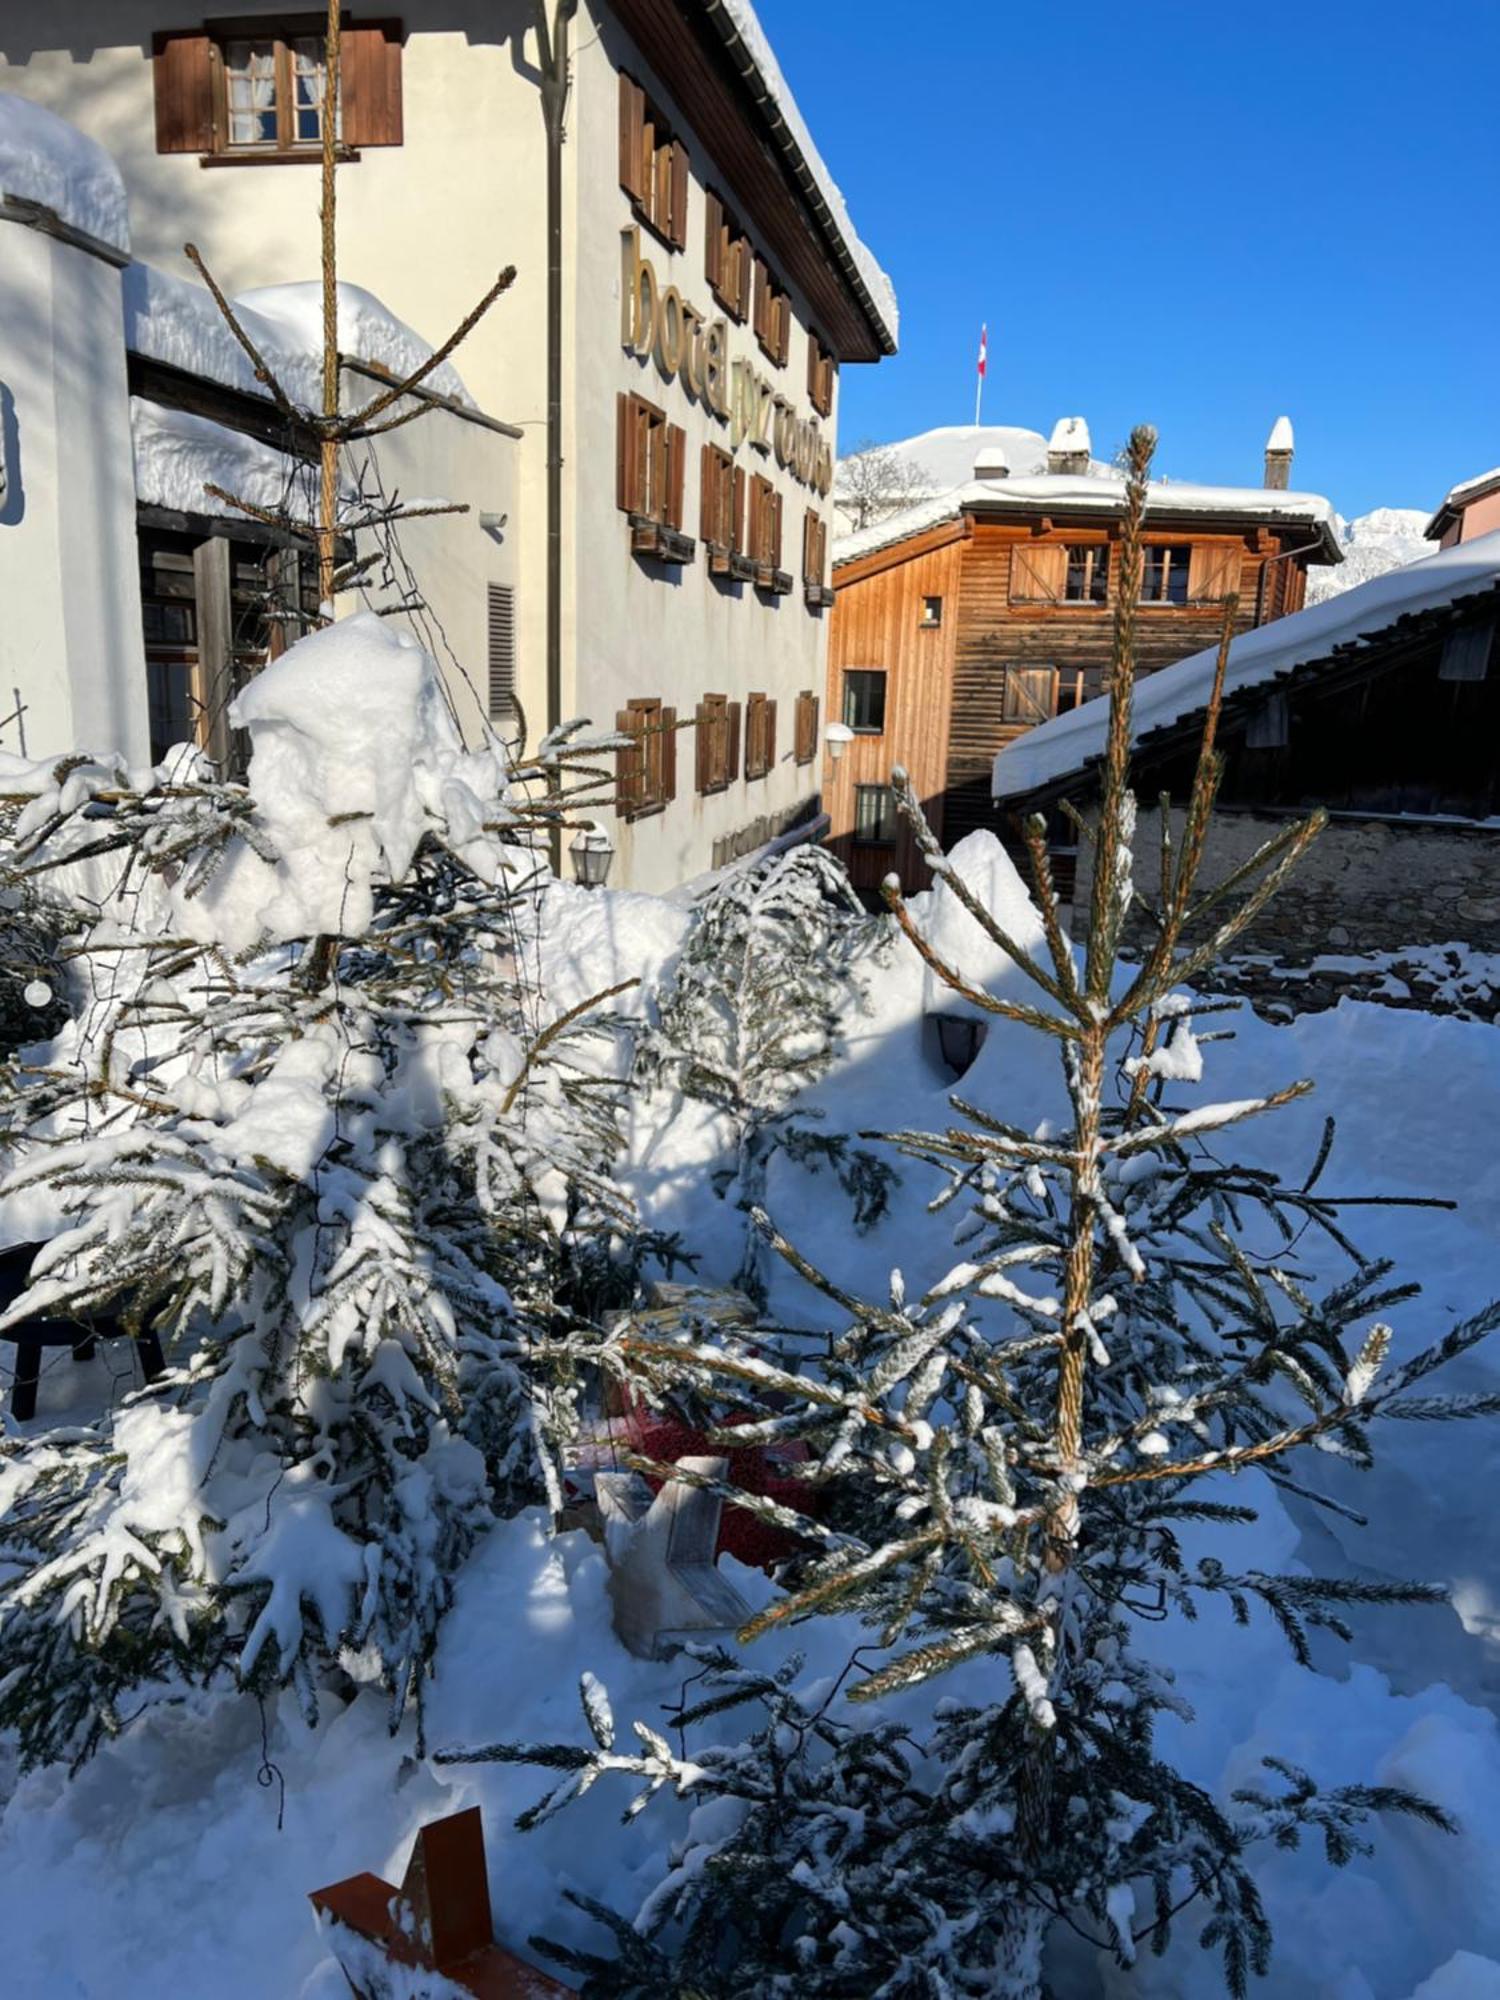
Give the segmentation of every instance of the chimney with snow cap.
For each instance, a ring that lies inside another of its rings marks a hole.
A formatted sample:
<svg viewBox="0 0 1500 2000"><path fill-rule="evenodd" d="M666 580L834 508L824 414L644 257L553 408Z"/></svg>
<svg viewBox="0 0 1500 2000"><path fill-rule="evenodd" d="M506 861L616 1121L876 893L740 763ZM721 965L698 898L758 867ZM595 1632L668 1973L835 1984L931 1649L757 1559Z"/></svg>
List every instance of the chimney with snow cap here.
<svg viewBox="0 0 1500 2000"><path fill-rule="evenodd" d="M1000 443L991 443L981 447L973 466L973 478L978 481L993 481L1008 478L1010 469L1008 454Z"/></svg>
<svg viewBox="0 0 1500 2000"><path fill-rule="evenodd" d="M1289 418L1283 414L1274 423L1265 447L1263 485L1267 490L1288 490L1295 445L1293 428Z"/></svg>
<svg viewBox="0 0 1500 2000"><path fill-rule="evenodd" d="M1089 428L1083 416L1061 417L1055 425L1048 444L1047 469L1050 474L1088 474L1092 451Z"/></svg>

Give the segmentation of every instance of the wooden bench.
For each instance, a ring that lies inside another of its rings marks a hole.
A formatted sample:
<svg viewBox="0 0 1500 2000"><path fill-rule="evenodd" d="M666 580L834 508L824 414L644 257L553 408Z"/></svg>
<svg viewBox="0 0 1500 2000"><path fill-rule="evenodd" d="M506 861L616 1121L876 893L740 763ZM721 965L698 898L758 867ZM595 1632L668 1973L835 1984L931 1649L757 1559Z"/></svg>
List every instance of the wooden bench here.
<svg viewBox="0 0 1500 2000"><path fill-rule="evenodd" d="M11 1412L18 1422L29 1422L35 1415L43 1347L68 1347L77 1361L92 1358L98 1339L132 1338L139 1355L145 1382L155 1381L165 1370L158 1337L152 1332L133 1337L114 1315L84 1314L71 1318L36 1318L7 1328L0 1337L16 1346L16 1365L11 1392ZM26 1289L38 1244L24 1244L0 1250L0 1311L6 1308Z"/></svg>

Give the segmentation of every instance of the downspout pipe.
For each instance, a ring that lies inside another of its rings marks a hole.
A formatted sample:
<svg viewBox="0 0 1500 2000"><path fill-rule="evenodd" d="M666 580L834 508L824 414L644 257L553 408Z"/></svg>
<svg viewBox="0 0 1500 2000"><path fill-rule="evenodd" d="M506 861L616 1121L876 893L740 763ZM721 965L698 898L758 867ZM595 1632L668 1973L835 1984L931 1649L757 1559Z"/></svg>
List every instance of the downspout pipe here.
<svg viewBox="0 0 1500 2000"><path fill-rule="evenodd" d="M563 152L566 110L570 86L570 26L577 9L577 0L558 0L550 27L545 0L535 0L543 115L546 135L547 271L546 334L547 362L547 433L546 456L547 512L546 587L546 731L550 736L562 723L563 406ZM553 873L561 874L562 828L554 823L548 834Z"/></svg>

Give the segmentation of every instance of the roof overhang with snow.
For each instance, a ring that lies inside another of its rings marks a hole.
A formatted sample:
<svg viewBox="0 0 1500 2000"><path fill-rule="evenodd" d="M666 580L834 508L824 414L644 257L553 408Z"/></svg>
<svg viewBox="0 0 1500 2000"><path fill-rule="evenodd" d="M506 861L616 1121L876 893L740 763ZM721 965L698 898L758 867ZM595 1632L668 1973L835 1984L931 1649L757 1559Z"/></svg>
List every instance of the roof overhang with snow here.
<svg viewBox="0 0 1500 2000"><path fill-rule="evenodd" d="M1437 540L1460 519L1468 506L1500 490L1500 466L1452 487L1422 531L1427 539Z"/></svg>
<svg viewBox="0 0 1500 2000"><path fill-rule="evenodd" d="M898 315L893 285L855 231L843 198L811 137L750 0L612 0L615 14L701 137L713 145L716 167L729 179L732 192L753 216L773 259L806 299L820 332L841 361L874 361L897 350Z"/></svg>
<svg viewBox="0 0 1500 2000"><path fill-rule="evenodd" d="M1225 680L1226 713L1250 697L1259 706L1270 688L1339 672L1355 677L1394 644L1484 608L1486 600L1500 611L1500 531L1403 566L1318 605L1241 635L1232 642ZM993 763L992 796L1009 811L1027 811L1089 784L1105 752L1109 700L1101 696L1034 728L1001 750ZM1213 684L1218 648L1214 645L1136 682L1132 720L1132 755L1158 755L1198 732Z"/></svg>
<svg viewBox="0 0 1500 2000"><path fill-rule="evenodd" d="M898 545L945 522L967 516L977 520L1051 520L1056 526L1122 518L1125 504L1125 479L1115 474L1045 474L1024 479L974 480L837 541L832 554L836 569ZM1260 488L1204 486L1185 482L1161 481L1150 485L1145 524L1153 532L1178 526L1204 528L1208 524L1225 533L1276 527L1302 532L1308 563L1336 564L1344 560L1333 508L1321 495Z"/></svg>

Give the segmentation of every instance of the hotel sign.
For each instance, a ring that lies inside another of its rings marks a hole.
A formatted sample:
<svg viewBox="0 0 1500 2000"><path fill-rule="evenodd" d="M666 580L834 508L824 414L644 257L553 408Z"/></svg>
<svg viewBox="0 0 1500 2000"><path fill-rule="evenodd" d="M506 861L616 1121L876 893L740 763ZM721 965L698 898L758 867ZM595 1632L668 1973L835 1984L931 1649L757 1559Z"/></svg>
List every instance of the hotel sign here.
<svg viewBox="0 0 1500 2000"><path fill-rule="evenodd" d="M664 377L678 380L687 393L729 426L732 450L746 443L774 460L800 482L826 497L833 481L833 452L816 418L801 418L788 398L746 357L730 357L728 319L721 316L711 320L684 299L676 286L661 287L652 263L640 253L640 230L633 225L622 231L622 346L640 358L653 358Z"/></svg>

